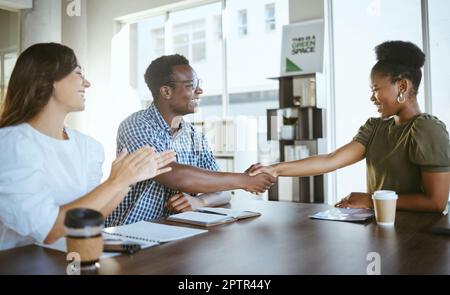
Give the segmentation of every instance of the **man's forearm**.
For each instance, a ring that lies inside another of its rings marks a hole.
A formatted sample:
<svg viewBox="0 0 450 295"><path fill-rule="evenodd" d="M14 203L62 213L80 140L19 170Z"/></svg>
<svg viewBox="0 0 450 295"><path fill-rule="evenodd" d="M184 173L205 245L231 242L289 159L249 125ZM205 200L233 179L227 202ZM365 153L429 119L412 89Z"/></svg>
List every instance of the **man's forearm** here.
<svg viewBox="0 0 450 295"><path fill-rule="evenodd" d="M236 189L244 189L246 178L251 177L246 174L236 173L219 172L211 171L191 166L174 163L168 166L172 167L172 171L161 175L155 178L155 181L167 187L180 191L188 193L211 193L221 191L226 191Z"/></svg>

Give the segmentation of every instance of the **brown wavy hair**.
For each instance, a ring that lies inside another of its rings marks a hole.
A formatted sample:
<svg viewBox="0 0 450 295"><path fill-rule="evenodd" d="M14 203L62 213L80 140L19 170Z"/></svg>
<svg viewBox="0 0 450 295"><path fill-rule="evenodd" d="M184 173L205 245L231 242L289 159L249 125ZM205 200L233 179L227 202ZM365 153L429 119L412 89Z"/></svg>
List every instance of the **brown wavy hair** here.
<svg viewBox="0 0 450 295"><path fill-rule="evenodd" d="M55 43L42 43L33 45L24 51L19 57L12 72L1 111L0 118L0 128L4 127L17 125L28 121L37 115L47 104L54 90L53 86L54 82L61 80L72 72L78 65L77 59L73 50L66 46Z"/></svg>

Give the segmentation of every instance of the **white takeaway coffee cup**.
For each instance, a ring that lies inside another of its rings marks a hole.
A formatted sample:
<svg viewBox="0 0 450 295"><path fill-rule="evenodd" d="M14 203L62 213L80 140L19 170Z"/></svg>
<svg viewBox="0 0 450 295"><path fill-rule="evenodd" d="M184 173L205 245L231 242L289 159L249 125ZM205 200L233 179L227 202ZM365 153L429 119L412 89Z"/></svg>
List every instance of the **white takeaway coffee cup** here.
<svg viewBox="0 0 450 295"><path fill-rule="evenodd" d="M374 191L372 198L374 207L377 224L382 225L394 225L395 221L396 211L396 205L398 197L395 191L385 190Z"/></svg>

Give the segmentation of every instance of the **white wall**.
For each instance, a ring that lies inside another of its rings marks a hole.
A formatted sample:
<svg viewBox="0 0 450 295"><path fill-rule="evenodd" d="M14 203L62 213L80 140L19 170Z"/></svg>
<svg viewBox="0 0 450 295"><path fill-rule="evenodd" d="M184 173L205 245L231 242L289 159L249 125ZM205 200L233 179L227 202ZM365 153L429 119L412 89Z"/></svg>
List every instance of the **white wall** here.
<svg viewBox="0 0 450 295"><path fill-rule="evenodd" d="M44 1L34 1L34 5L32 9L26 9L22 10L21 33L21 48L22 50L36 43L47 42L61 42L61 0L46 0Z"/></svg>

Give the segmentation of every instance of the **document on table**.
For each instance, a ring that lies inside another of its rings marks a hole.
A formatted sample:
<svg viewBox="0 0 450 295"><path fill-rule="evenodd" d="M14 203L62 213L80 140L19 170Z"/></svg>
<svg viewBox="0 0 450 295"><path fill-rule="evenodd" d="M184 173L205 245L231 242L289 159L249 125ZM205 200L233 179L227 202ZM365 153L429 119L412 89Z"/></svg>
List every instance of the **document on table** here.
<svg viewBox="0 0 450 295"><path fill-rule="evenodd" d="M333 220L338 221L353 221L355 222L368 220L374 217L374 211L369 209L365 209L343 208L335 208L328 210L308 216L313 219Z"/></svg>

